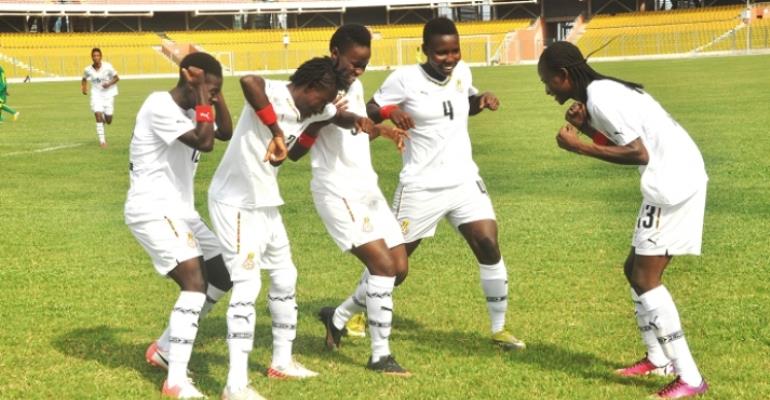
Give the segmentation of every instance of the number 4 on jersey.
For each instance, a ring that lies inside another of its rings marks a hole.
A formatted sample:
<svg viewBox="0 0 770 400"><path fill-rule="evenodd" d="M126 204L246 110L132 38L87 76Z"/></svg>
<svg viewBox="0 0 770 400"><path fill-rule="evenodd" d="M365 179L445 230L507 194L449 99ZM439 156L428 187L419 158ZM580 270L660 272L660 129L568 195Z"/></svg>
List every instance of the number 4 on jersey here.
<svg viewBox="0 0 770 400"><path fill-rule="evenodd" d="M442 103L443 106L444 116L448 116L450 120L453 120L454 115L453 108L451 101L447 100Z"/></svg>

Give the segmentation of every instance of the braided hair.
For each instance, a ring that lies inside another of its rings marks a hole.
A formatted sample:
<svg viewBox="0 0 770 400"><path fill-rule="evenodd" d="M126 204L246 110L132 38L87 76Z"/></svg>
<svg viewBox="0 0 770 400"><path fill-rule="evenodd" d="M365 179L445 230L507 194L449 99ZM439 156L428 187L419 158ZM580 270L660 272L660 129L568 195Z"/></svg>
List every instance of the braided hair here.
<svg viewBox="0 0 770 400"><path fill-rule="evenodd" d="M330 57L315 57L303 63L289 78L290 82L297 87L320 88L331 89L337 91L344 91L348 89L347 73L336 70L334 63Z"/></svg>
<svg viewBox="0 0 770 400"><path fill-rule="evenodd" d="M584 58L577 46L569 42L563 41L558 41L548 46L541 55L538 64L538 68L550 71L558 71L562 69L566 70L574 85L577 91L577 100L583 102L587 102L587 86L595 80L609 79L624 85L629 88L638 92L642 92L643 86L640 84L611 77L600 74L587 64L587 60L595 51Z"/></svg>
<svg viewBox="0 0 770 400"><path fill-rule="evenodd" d="M331 51L336 47L341 54L348 50L351 46L356 45L369 48L371 47L371 34L365 26L358 24L347 24L338 28L332 36L330 41L329 50Z"/></svg>

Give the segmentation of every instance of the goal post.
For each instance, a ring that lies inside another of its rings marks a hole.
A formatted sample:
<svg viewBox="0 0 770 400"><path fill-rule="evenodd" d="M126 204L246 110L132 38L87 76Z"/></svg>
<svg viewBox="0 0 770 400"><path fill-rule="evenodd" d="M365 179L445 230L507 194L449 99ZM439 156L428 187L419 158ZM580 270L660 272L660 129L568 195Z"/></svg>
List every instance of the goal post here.
<svg viewBox="0 0 770 400"><path fill-rule="evenodd" d="M493 44L492 35L460 35L460 44L463 60L470 65L490 65L492 61L493 51L492 46ZM396 40L396 65L404 65L413 64L425 61L425 56L421 51L422 38L402 38Z"/></svg>

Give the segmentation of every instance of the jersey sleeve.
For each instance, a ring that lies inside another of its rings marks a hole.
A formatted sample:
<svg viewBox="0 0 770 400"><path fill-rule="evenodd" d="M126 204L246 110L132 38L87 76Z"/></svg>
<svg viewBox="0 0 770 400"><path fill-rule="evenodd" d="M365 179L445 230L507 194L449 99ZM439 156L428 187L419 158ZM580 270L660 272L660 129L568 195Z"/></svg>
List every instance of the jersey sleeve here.
<svg viewBox="0 0 770 400"><path fill-rule="evenodd" d="M84 68L83 75L82 79L87 80L89 79L89 75L88 68L89 67Z"/></svg>
<svg viewBox="0 0 770 400"><path fill-rule="evenodd" d="M606 135L610 140L619 145L626 145L640 137L643 132L640 117L634 106L624 99L625 96L595 96L591 101L589 108L589 114L592 121L592 126L600 130L604 130Z"/></svg>
<svg viewBox="0 0 770 400"><path fill-rule="evenodd" d="M195 123L186 116L176 110L171 110L167 107L155 107L151 115L151 121L150 125L153 133L159 136L166 144L170 144L183 134L195 129Z"/></svg>
<svg viewBox="0 0 770 400"><path fill-rule="evenodd" d="M396 70L388 76L379 89L374 94L373 98L377 104L381 106L390 105L397 105L403 103L406 99L406 88L402 78L403 76L400 70Z"/></svg>
<svg viewBox="0 0 770 400"><path fill-rule="evenodd" d="M473 85L473 80L472 73L470 67L465 64L464 62L466 71L465 73L468 84L468 97L474 96L479 94L480 93L478 89Z"/></svg>

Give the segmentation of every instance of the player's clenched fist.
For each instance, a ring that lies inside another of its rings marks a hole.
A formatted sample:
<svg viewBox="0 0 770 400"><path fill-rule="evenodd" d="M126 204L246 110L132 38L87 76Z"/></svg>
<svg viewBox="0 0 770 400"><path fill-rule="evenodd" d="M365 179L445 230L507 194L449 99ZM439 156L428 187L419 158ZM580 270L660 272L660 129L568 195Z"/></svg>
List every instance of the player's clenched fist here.
<svg viewBox="0 0 770 400"><path fill-rule="evenodd" d="M559 147L568 151L576 152L580 145L580 140L578 137L578 131L573 125L567 124L561 128L556 137L557 143Z"/></svg>
<svg viewBox="0 0 770 400"><path fill-rule="evenodd" d="M574 102L569 108L566 112L565 116L565 120L570 123L573 127L583 128L588 118L586 108L584 103L578 102Z"/></svg>

